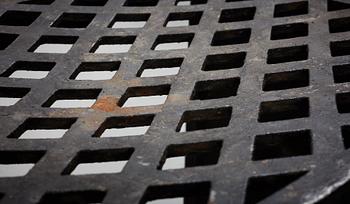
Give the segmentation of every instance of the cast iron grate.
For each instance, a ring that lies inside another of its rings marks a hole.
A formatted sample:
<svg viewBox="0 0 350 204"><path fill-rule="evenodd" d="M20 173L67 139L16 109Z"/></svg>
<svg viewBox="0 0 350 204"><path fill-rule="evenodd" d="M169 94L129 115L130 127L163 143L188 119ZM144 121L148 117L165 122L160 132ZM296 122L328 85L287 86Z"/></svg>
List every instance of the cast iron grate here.
<svg viewBox="0 0 350 204"><path fill-rule="evenodd" d="M349 203L350 91L350 2L343 0L12 0L1 0L0 8L0 203L159 203L163 202L186 203ZM178 161L174 166L169 165L170 161Z"/></svg>

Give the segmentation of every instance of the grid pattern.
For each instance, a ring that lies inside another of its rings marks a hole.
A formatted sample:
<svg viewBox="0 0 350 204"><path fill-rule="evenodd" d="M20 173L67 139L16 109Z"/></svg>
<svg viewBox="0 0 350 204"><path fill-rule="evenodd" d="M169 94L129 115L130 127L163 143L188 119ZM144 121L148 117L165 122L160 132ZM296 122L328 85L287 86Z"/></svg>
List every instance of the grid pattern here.
<svg viewBox="0 0 350 204"><path fill-rule="evenodd" d="M350 199L346 192L350 157L346 150L350 145L349 117L350 94L349 89L350 35L349 4L333 0L192 0L191 5L183 6L188 1L172 0L55 0L23 0L19 1L0 1L0 97L21 98L13 105L0 107L1 128L0 164L35 163L34 167L23 177L0 178L0 203L142 203L163 198L184 197L184 203L345 203ZM121 172L109 174L72 175L80 163L127 161ZM69 129L62 137L57 139L20 140L21 134L30 129ZM132 127L150 125L143 136L110 138L102 136L104 131L113 127ZM125 107L131 97L153 96L168 95L164 105ZM117 71L109 80L74 80L78 73L85 70L96 71L96 66L105 71ZM139 77L146 68L181 66L178 75L157 77ZM41 79L10 79L11 73L24 67L28 70L49 71L48 75ZM85 108L52 108L56 101L71 99L95 100L92 105ZM65 54L34 52L42 45L47 43L71 45ZM177 156L186 156L185 168L163 171L166 159ZM132 45L123 53L97 53L101 45ZM112 28L117 19L125 21L147 21L142 28ZM188 49L168 50L156 50L161 43L187 42ZM190 20L189 26L169 27L170 20Z"/></svg>

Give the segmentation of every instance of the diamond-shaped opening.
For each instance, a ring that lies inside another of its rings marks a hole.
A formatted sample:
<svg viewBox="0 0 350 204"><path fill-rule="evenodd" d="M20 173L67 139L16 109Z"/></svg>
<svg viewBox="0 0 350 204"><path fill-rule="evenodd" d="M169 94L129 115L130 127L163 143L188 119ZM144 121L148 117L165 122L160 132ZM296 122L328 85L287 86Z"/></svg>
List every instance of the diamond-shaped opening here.
<svg viewBox="0 0 350 204"><path fill-rule="evenodd" d="M191 100L199 100L216 99L229 97L234 96L236 96L237 92L240 82L240 78L236 78L220 79L216 80L212 80L196 82L194 89L191 96Z"/></svg>
<svg viewBox="0 0 350 204"><path fill-rule="evenodd" d="M101 89L64 89L56 91L42 106L44 107L57 108L88 108L92 106L95 103L98 96L101 91Z"/></svg>
<svg viewBox="0 0 350 204"><path fill-rule="evenodd" d="M305 97L301 98L286 99L282 100L270 101L263 102L260 104L260 108L258 121L261 122L277 121L282 120L286 120L300 118L309 117L309 99Z"/></svg>
<svg viewBox="0 0 350 204"><path fill-rule="evenodd" d="M28 26L32 24L39 16L42 13L40 12L21 11L10 10L12 11L7 11L2 15L0 17L0 25L13 26Z"/></svg>
<svg viewBox="0 0 350 204"><path fill-rule="evenodd" d="M248 43L250 39L251 31L250 27L249 29L238 29L234 30L216 31L214 35L211 44L213 46L219 46L228 45L239 44Z"/></svg>
<svg viewBox="0 0 350 204"><path fill-rule="evenodd" d="M56 64L55 62L49 62L29 61L18 61L15 63L8 69L0 75L2 77L16 78L35 79L41 79L46 77Z"/></svg>
<svg viewBox="0 0 350 204"><path fill-rule="evenodd" d="M108 149L92 150L88 150L80 151L72 160L62 173L64 175L77 175L100 174L107 174L118 173L122 172L124 168L134 151L134 148L123 148L119 149Z"/></svg>
<svg viewBox="0 0 350 204"><path fill-rule="evenodd" d="M106 194L106 191L96 190L86 190L84 191L71 191L55 192L51 192L45 193L38 204L55 204L62 203L60 204L67 203L83 204L92 203L102 203L104 198Z"/></svg>
<svg viewBox="0 0 350 204"><path fill-rule="evenodd" d="M136 38L136 36L106 36L101 38L100 38L95 44L90 51L90 53L110 54L115 53L127 53L130 49Z"/></svg>
<svg viewBox="0 0 350 204"><path fill-rule="evenodd" d="M217 164L220 155L220 151L222 146L222 141L210 141L208 142L204 142L187 144L169 145L166 149L157 168L160 170L181 169L190 167L201 166L213 165Z"/></svg>
<svg viewBox="0 0 350 204"><path fill-rule="evenodd" d="M43 156L45 153L45 151L0 151L0 178L3 177L18 177L25 176L35 165Z"/></svg>
<svg viewBox="0 0 350 204"><path fill-rule="evenodd" d="M224 108L203 109L199 110L185 111L182 116L180 120L176 129L177 132L187 132L192 131L209 129L226 127L228 126L231 119L232 109L232 107L222 107Z"/></svg>
<svg viewBox="0 0 350 204"><path fill-rule="evenodd" d="M174 13L170 13L166 20L165 24L163 25L166 27L176 27L185 26L198 25L199 23L203 12L199 11L195 12L184 12Z"/></svg>
<svg viewBox="0 0 350 204"><path fill-rule="evenodd" d="M300 1L298 2L294 2L281 4L277 4L275 7L274 13L274 17L286 17L300 15L307 14L308 12L308 2L306 1Z"/></svg>
<svg viewBox="0 0 350 204"><path fill-rule="evenodd" d="M146 134L146 133L150 127L154 117L154 115L148 115L129 116L125 117L111 117L106 119L98 129L93 136L96 137L100 137L104 138L111 137L115 137L136 136L140 136Z"/></svg>
<svg viewBox="0 0 350 204"><path fill-rule="evenodd" d="M132 107L151 106L160 105L164 104L167 98L170 91L170 85L159 85L157 86L133 87L129 87L120 99L118 103L119 107Z"/></svg>
<svg viewBox="0 0 350 204"><path fill-rule="evenodd" d="M0 34L0 50L5 50L8 46L14 42L19 35L17 34L1 33Z"/></svg>
<svg viewBox="0 0 350 204"><path fill-rule="evenodd" d="M145 60L138 72L137 75L139 77L157 77L166 76L177 75L179 71L183 61L183 58L171 58L167 59L155 59Z"/></svg>
<svg viewBox="0 0 350 204"><path fill-rule="evenodd" d="M176 204L190 203L197 204L208 204L211 186L210 182L196 182L194 183L178 184L174 184L155 186L149 186L141 199L140 204L171 204L169 203Z"/></svg>
<svg viewBox="0 0 350 204"><path fill-rule="evenodd" d="M238 52L236 53L220 54L210 55L206 56L205 60L203 64L202 69L204 71L212 71L223 70L239 68L243 66L245 61L246 56L246 52Z"/></svg>
<svg viewBox="0 0 350 204"><path fill-rule="evenodd" d="M294 38L299 37L307 36L308 34L308 24L306 23L292 23L294 24L289 24L279 25L273 26L271 32L271 40L277 40Z"/></svg>
<svg viewBox="0 0 350 204"><path fill-rule="evenodd" d="M142 13L129 13L127 14L118 14L114 17L112 21L109 25L108 27L113 28L140 28L144 27L148 20L150 16L150 14Z"/></svg>
<svg viewBox="0 0 350 204"><path fill-rule="evenodd" d="M58 139L64 136L64 135L76 121L76 118L29 118L8 136L8 138L29 139Z"/></svg>
<svg viewBox="0 0 350 204"><path fill-rule="evenodd" d="M40 53L57 53L62 54L66 53L72 48L74 43L78 40L78 36L43 36L27 51L31 52Z"/></svg>
<svg viewBox="0 0 350 204"><path fill-rule="evenodd" d="M86 28L91 22L95 16L97 14L83 13L63 13L52 25L52 27L65 28Z"/></svg>
<svg viewBox="0 0 350 204"><path fill-rule="evenodd" d="M253 20L255 15L256 9L255 7L248 7L244 8L226 9L222 10L219 20L219 23L226 23L233 22L244 21Z"/></svg>
<svg viewBox="0 0 350 204"><path fill-rule="evenodd" d="M291 71L284 72L274 73L265 74L264 76L263 87L263 91L269 91L282 90L296 88L309 86L309 70L305 69L301 70Z"/></svg>
<svg viewBox="0 0 350 204"><path fill-rule="evenodd" d="M297 61L307 60L308 58L308 46L306 45L302 45L300 46L286 47L270 49L268 50L267 63L268 64L273 64L290 62Z"/></svg>
<svg viewBox="0 0 350 204"><path fill-rule="evenodd" d="M112 79L119 69L120 65L120 61L112 61L110 62L84 62L79 65L79 66L73 73L70 77L70 79L79 80L108 80Z"/></svg>
<svg viewBox="0 0 350 204"><path fill-rule="evenodd" d="M301 130L299 131L285 132L268 134L264 135L260 135L256 136L254 142L254 146L252 160L259 160L281 158L298 156L311 155L312 153L312 138L310 130Z"/></svg>
<svg viewBox="0 0 350 204"><path fill-rule="evenodd" d="M151 48L153 50L167 50L184 49L189 48L192 41L194 37L194 34L192 33L186 33L184 34L180 34L162 35L158 36Z"/></svg>
<svg viewBox="0 0 350 204"><path fill-rule="evenodd" d="M24 97L30 90L30 88L24 88L6 87L0 87L0 106L10 106L14 105Z"/></svg>

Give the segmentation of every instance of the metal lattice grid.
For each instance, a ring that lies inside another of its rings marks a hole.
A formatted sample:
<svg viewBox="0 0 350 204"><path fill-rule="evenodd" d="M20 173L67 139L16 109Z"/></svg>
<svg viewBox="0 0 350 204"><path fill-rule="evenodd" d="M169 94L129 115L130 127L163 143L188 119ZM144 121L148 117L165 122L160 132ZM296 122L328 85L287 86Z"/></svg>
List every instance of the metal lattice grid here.
<svg viewBox="0 0 350 204"><path fill-rule="evenodd" d="M349 90L350 74L350 4L334 0L107 0L1 0L0 5L0 100L1 134L0 151L0 195L2 203L142 203L161 199L178 198L185 203L349 203L349 169L350 157L347 150L350 146L350 94ZM139 133L116 137L108 130L138 128ZM158 100L157 104L138 106L130 101L139 98L145 99L154 97ZM35 79L14 77L17 71L41 73ZM20 165L26 170L16 177L9 177L13 164ZM89 72L109 72L109 77L89 78ZM168 161L182 159L182 168L170 167ZM166 68L168 75L155 77L153 70ZM120 167L111 170L97 165L117 163ZM173 21L186 21L186 26L174 26ZM88 173L77 172L83 165L88 166ZM84 100L84 108L76 105L75 100ZM44 49L49 44L62 52L55 51ZM170 45L182 46L182 49L168 50ZM39 134L28 136L28 131L43 131Z"/></svg>

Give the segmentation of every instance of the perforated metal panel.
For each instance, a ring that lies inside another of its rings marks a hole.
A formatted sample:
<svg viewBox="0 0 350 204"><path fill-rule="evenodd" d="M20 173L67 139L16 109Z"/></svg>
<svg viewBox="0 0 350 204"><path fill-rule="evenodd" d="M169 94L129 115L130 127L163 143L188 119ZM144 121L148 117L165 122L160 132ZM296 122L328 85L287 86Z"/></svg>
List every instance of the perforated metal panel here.
<svg viewBox="0 0 350 204"><path fill-rule="evenodd" d="M155 201L191 203L349 203L350 156L347 150L350 146L350 2L329 0L107 0L0 0L0 16L0 193L1 203L151 203ZM133 101L142 98L141 104ZM16 173L20 165L22 172Z"/></svg>

